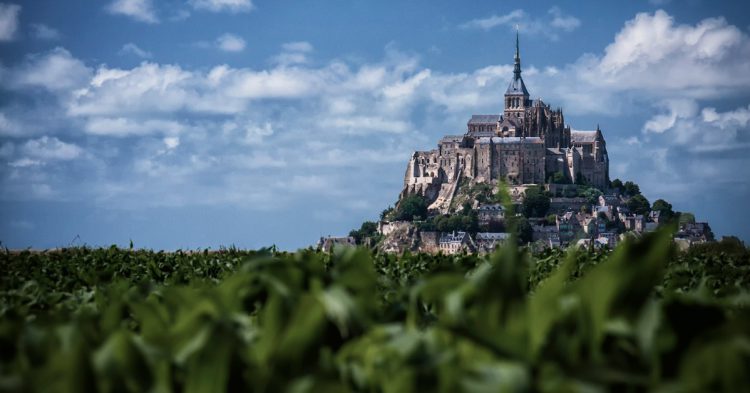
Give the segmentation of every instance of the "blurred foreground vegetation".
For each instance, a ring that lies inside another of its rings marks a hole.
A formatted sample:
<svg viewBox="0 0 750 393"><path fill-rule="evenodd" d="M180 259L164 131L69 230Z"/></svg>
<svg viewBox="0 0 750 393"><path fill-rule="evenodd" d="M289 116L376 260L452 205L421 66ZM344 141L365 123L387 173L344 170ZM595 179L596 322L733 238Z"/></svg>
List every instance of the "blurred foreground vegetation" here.
<svg viewBox="0 0 750 393"><path fill-rule="evenodd" d="M229 391L296 392L509 391L737 392L750 390L750 255L744 245L718 243L677 253L667 232L659 232L611 251L550 251L534 256L511 245L488 256L382 255L362 249L339 249L331 255L310 250L288 253L271 250L168 253L138 250L73 248L44 253L3 253L0 262L0 391L100 392L212 392Z"/></svg>

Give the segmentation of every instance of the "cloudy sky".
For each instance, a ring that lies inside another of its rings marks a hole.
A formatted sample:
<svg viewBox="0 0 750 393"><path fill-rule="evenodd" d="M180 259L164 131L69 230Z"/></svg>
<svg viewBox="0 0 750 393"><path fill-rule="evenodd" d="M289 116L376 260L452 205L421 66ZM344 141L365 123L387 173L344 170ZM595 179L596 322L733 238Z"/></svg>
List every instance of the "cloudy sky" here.
<svg viewBox="0 0 750 393"><path fill-rule="evenodd" d="M161 249L231 246L257 247L275 244L287 250L309 245L322 235L345 234L364 220L372 220L398 197L410 152L433 148L441 135L462 133L471 114L501 113L503 93L512 74L514 25L520 25L523 75L532 96L562 108L572 129L591 130L599 123L607 139L612 176L636 181L648 199L666 198L677 210L694 212L698 219L709 221L717 235L736 234L750 241L750 7L746 1L671 0L618 2L619 8L601 1L513 2L484 1L242 0L39 0L0 3L0 242L10 248L116 244Z"/></svg>

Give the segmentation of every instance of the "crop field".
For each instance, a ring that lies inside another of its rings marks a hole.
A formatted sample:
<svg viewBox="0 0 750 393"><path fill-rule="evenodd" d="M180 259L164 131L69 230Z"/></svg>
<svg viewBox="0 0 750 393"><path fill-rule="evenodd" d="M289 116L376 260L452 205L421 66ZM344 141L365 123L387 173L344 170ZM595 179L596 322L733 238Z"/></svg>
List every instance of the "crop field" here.
<svg viewBox="0 0 750 393"><path fill-rule="evenodd" d="M91 392L397 392L420 391L451 392L643 392L737 392L750 390L750 262L747 249L675 251L667 232L659 232L637 241L626 242L613 251L551 251L534 256L511 245L486 256L394 255L375 254L365 249L338 249L332 255L310 250L294 252L222 250L215 252L155 252L146 250L73 248L48 252L4 252L0 259L0 391Z"/></svg>

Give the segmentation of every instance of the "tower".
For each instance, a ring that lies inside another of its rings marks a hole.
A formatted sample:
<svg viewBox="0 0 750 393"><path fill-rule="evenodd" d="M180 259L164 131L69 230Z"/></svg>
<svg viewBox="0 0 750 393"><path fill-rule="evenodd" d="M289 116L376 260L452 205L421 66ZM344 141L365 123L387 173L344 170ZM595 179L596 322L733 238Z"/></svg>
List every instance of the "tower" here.
<svg viewBox="0 0 750 393"><path fill-rule="evenodd" d="M518 124L522 124L526 108L531 106L531 103L528 92L521 76L521 69L518 30L517 28L514 62L514 75L505 93L505 106L504 115L506 118L514 120Z"/></svg>

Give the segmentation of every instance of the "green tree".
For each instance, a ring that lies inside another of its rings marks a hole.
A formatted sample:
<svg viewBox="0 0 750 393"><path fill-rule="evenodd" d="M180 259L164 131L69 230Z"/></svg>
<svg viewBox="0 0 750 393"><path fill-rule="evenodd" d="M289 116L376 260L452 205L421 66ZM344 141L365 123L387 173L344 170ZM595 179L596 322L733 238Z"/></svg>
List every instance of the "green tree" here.
<svg viewBox="0 0 750 393"><path fill-rule="evenodd" d="M613 189L617 190L619 193L623 193L624 191L624 186L621 180L619 179L613 179L615 180L611 181L610 187Z"/></svg>
<svg viewBox="0 0 750 393"><path fill-rule="evenodd" d="M545 217L550 206L550 199L546 192L539 187L529 187L526 191L522 206L523 214L527 217Z"/></svg>
<svg viewBox="0 0 750 393"><path fill-rule="evenodd" d="M691 223L695 223L695 217L693 213L687 212L681 212L679 213L678 214L678 220L679 224Z"/></svg>
<svg viewBox="0 0 750 393"><path fill-rule="evenodd" d="M415 217L420 218L427 218L427 202L421 195L411 195L404 198L399 202L396 210L395 219L399 221L412 221Z"/></svg>
<svg viewBox="0 0 750 393"><path fill-rule="evenodd" d="M650 204L648 200L644 196L640 194L636 194L630 198L627 202L627 206L630 211L635 214L646 215L650 210Z"/></svg>
<svg viewBox="0 0 750 393"><path fill-rule="evenodd" d="M623 188L623 193L627 196L631 196L639 195L641 192L638 185L631 181L628 181L624 183Z"/></svg>
<svg viewBox="0 0 750 393"><path fill-rule="evenodd" d="M369 237L374 237L377 233L377 223L370 221L366 221L361 224L360 229L350 231L349 236L354 237L356 244L363 244L364 240Z"/></svg>
<svg viewBox="0 0 750 393"><path fill-rule="evenodd" d="M383 210L380 214L380 219L382 220L386 220L391 214L394 210L395 209L391 206L389 206L389 207Z"/></svg>
<svg viewBox="0 0 750 393"><path fill-rule="evenodd" d="M562 171L556 171L551 177L551 183L558 184L569 184L571 183L570 179L568 179Z"/></svg>
<svg viewBox="0 0 750 393"><path fill-rule="evenodd" d="M533 228L526 217L520 217L516 223L516 229L518 236L519 241L523 244L531 242L533 239Z"/></svg>
<svg viewBox="0 0 750 393"><path fill-rule="evenodd" d="M652 206L652 211L659 211L661 218L667 221L671 220L675 217L675 213L672 209L672 205L666 201L662 199L657 199Z"/></svg>
<svg viewBox="0 0 750 393"><path fill-rule="evenodd" d="M586 198L588 204L593 205L598 205L598 197L604 194L601 191L592 187L588 187L590 188L586 188L579 192L580 197Z"/></svg>

